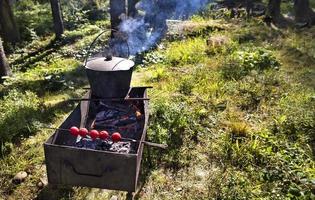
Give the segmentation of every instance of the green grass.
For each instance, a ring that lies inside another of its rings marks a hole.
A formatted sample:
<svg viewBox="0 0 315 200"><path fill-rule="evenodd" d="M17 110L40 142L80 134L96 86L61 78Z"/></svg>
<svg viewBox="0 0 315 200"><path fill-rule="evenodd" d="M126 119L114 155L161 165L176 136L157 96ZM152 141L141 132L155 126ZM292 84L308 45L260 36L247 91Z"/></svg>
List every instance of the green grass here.
<svg viewBox="0 0 315 200"><path fill-rule="evenodd" d="M156 149L145 150L142 168L141 183L142 187L137 195L138 199L287 199L314 199L315 164L314 160L315 140L315 113L315 73L313 28L298 31L289 29L275 31L263 25L259 19L243 20L224 20L224 28L192 35L181 41L163 41L163 47L144 54L145 62L133 75L133 85L154 85L153 89L149 90L150 102L150 125L148 131L148 140L168 144L169 148L164 151ZM63 100L80 95L85 91L81 88L88 83L81 64L83 52L102 27L108 26L108 21L82 25L81 28L65 32L65 43L49 45L52 37L47 36L33 42L22 50L32 52L42 48L53 52L53 56L40 54L10 55L10 61L16 64L15 77L7 80L0 88L2 97L0 105L11 105L9 98L11 89L28 89L29 93L40 98L40 110L33 112L42 117L36 122L58 126L69 112L74 108L74 104L69 104ZM113 194L123 198L123 192L76 187L70 188L49 188L39 189L35 186L46 171L42 166L44 159L42 144L53 132L45 130L38 130L20 141L8 142L4 144L6 151L0 162L0 197L4 199L16 199L23 195L24 199L55 197L59 199L109 199ZM10 181L16 172L26 169L32 176L20 185L15 185ZM207 43L210 36L223 37L227 42L217 48L223 48L218 51ZM193 17L192 23L199 22L203 27L204 22L217 24L222 22L201 17ZM29 65L25 65L28 59L32 60ZM5 113L15 113L9 109ZM0 120L10 116L5 114ZM37 105L35 100L30 107Z"/></svg>
<svg viewBox="0 0 315 200"><path fill-rule="evenodd" d="M195 38L197 39L189 39L186 41L174 42L170 44L165 53L165 56L166 62L173 66L180 66L188 64L196 64L202 62L205 58L205 53L206 45L205 40L204 40L200 38Z"/></svg>
<svg viewBox="0 0 315 200"><path fill-rule="evenodd" d="M156 68L157 63L140 72L150 74L154 77L156 73L163 69L163 74L168 74L167 79L161 79L159 83L154 83L155 89L152 93L153 99L152 123L149 130L149 138L157 142L165 142L170 144L170 148L165 154L161 155L157 152L154 160L158 160L140 195L140 199L168 199L171 195L172 199L208 199L212 198L225 199L303 199L314 198L312 187L315 175L313 158L314 144L314 88L303 80L301 75L310 72L306 77L313 78L314 64L313 59L299 60L300 54L290 54L289 58L280 53L288 48L287 40L295 34L292 30L285 31L281 37L277 34L271 37L263 25L251 24L244 29L234 29L230 31L222 31L221 34L229 38L236 43L231 52L224 51L218 54L206 56L198 53L201 62L191 63L181 56L173 57L178 66L174 67L166 62L164 67ZM187 55L190 51L191 41L203 41L202 37L197 39L171 43L164 52L181 52L187 43L188 48ZM233 59L238 70L228 72L233 78L229 80L221 74L226 71L225 60ZM238 40L243 32L247 33L256 32L255 37L248 40ZM205 177L201 179L195 171L203 171ZM301 54L309 58L311 50ZM244 69L246 73L238 77L239 71ZM312 40L307 31L305 40ZM292 74L298 67L300 72ZM290 45L304 45L298 42ZM273 44L274 40L278 40L278 44ZM256 31L265 29L260 34ZM289 62L296 59L300 62ZM149 75L148 81L152 83ZM180 111L180 115L175 114ZM258 45L260 49L256 50Z"/></svg>

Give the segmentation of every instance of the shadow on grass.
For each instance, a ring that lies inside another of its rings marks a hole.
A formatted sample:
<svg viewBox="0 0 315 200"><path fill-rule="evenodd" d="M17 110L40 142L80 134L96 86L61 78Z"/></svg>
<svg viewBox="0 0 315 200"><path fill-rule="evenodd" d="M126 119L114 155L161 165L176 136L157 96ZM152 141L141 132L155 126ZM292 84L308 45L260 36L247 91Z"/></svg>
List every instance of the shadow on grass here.
<svg viewBox="0 0 315 200"><path fill-rule="evenodd" d="M74 109L76 103L63 101L51 107L45 108L44 110L40 110L34 111L30 114L24 117L29 121L37 121L43 124L48 124L52 122L57 117L55 113L63 113L65 114L69 112ZM58 199L63 198L69 196L73 191L72 189L61 187L63 188L51 187L49 186L40 191L39 195L38 195L37 199ZM13 175L8 173L0 173L2 180L7 180L1 184L0 182L1 190L5 192L0 195L8 196L12 195L19 186L12 182ZM28 133L23 133L25 135L22 137L27 138L35 134L40 128L35 126L30 129L26 127L21 126L21 130L28 130ZM0 163L2 160L6 156L10 156L10 151L5 152L1 152L3 153L0 157ZM14 146L18 145L21 141L21 137L15 137ZM17 165L15 163L8 163L8 167ZM22 132L18 134L21 136ZM24 170L26 169L21 169Z"/></svg>
<svg viewBox="0 0 315 200"><path fill-rule="evenodd" d="M16 111L19 117L12 115L9 116L3 120L3 126L14 126L14 128L10 128L15 130L17 134L15 134L10 141L11 142L16 145L19 145L21 142L21 138L25 139L35 134L41 127L37 127L36 123L45 124L50 124L56 117L56 113L67 113L74 109L76 103L72 101L62 101L50 107L46 107L42 106L36 110L28 108L23 108ZM0 159L12 152L8 149L1 147L1 145L8 141L0 141L0 145L1 148L0 155Z"/></svg>
<svg viewBox="0 0 315 200"><path fill-rule="evenodd" d="M288 47L284 49L284 56L290 61L291 65L291 66L288 67L294 70L291 72L295 74L294 75L298 80L301 83L306 86L311 88L315 88L315 72L314 68L315 64L315 58L312 56L307 54L307 52L303 52L300 50L296 48L292 47ZM300 73L296 73L297 70Z"/></svg>
<svg viewBox="0 0 315 200"><path fill-rule="evenodd" d="M52 185L48 184L50 185L45 186L39 193L35 199L36 200L56 200L63 199L63 200L70 199L68 200L72 199L71 197L74 193L74 191L72 187L60 186Z"/></svg>
<svg viewBox="0 0 315 200"><path fill-rule="evenodd" d="M74 43L79 39L83 37L83 35L75 35L73 36L65 37L61 39L57 40L58 39L52 39L47 45L27 54L28 55L23 56L11 63L12 66L16 66L17 69L22 71L23 72L24 72L37 62L44 60L53 53L58 51L62 47L66 45L70 45Z"/></svg>
<svg viewBox="0 0 315 200"><path fill-rule="evenodd" d="M198 23L194 24L196 25L184 25L186 24L178 25L183 29L182 31L178 31L174 33L170 33L166 35L166 39L170 42L180 41L183 40L187 38L196 37L210 37L208 36L212 34L211 33L223 31L225 30L225 28L218 25L198 25Z"/></svg>
<svg viewBox="0 0 315 200"><path fill-rule="evenodd" d="M44 94L48 92L53 93L57 93L63 90L74 88L78 88L88 84L88 81L85 75L85 71L83 67L79 67L74 69L70 71L57 73L47 74L46 77L50 76L49 77L49 79L31 80L18 80L7 86L3 87L0 91L0 97L2 97L6 94L13 89L18 89L22 91L31 91L35 93L39 96L43 96Z"/></svg>
<svg viewBox="0 0 315 200"><path fill-rule="evenodd" d="M166 150L157 148L154 148L149 146L145 146L144 148L139 179L137 190L135 194L135 199L140 199L140 194L148 180L153 171L157 169L162 168L168 169L176 173L180 168L185 167L181 161L181 156L180 151L183 144L182 131L178 131L177 130L178 134L170 134L171 136L169 140L167 141L168 147ZM150 138L149 141L159 141L153 138Z"/></svg>
<svg viewBox="0 0 315 200"><path fill-rule="evenodd" d="M157 168L158 164L157 160L152 160L154 159L152 155L153 151L152 151L151 147L144 147L140 171L138 182L137 189L134 195L134 199L138 199L140 198L140 194L144 187L153 170ZM155 155L161 155L165 153L165 150L159 150L155 149L154 153L159 153Z"/></svg>

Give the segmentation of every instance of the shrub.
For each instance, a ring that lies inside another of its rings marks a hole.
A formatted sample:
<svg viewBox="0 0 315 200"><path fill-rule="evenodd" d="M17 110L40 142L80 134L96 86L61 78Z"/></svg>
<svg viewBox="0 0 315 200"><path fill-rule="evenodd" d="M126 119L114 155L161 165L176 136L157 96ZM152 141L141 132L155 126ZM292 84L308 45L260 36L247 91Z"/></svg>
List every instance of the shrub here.
<svg viewBox="0 0 315 200"><path fill-rule="evenodd" d="M262 71L266 69L271 69L269 68L278 69L280 66L280 62L273 56L271 52L264 49L259 48L251 51L237 51L231 55L224 64L222 68L222 74L224 78L229 79L234 79L238 80L247 75L253 70Z"/></svg>
<svg viewBox="0 0 315 200"><path fill-rule="evenodd" d="M38 118L37 112L39 111L40 106L40 102L38 98L34 93L27 91L24 93L16 90L12 90L0 103L0 128L1 126L0 134L0 145L5 142L9 142L14 140L20 137L30 135L35 129L34 123Z"/></svg>

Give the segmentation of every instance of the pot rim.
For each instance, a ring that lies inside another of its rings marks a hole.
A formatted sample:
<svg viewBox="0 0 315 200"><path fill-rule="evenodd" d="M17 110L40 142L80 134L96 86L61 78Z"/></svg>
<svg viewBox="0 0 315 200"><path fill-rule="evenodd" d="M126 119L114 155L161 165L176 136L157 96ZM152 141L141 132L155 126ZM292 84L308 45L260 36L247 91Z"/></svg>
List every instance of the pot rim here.
<svg viewBox="0 0 315 200"><path fill-rule="evenodd" d="M121 59L114 65L113 66L111 70L101 70L102 67L101 64L99 66L101 67L97 67L94 69L88 67L89 62L92 61L99 59L104 59L105 62L106 60L106 58L104 57L95 57L91 59L84 65L85 69L86 69L98 72L107 72L124 71L128 71L133 69L135 65L134 61L128 59L117 57L115 58L117 59ZM128 64L128 67L124 68L124 67L116 69L118 68L116 67L124 62L126 62L126 67Z"/></svg>

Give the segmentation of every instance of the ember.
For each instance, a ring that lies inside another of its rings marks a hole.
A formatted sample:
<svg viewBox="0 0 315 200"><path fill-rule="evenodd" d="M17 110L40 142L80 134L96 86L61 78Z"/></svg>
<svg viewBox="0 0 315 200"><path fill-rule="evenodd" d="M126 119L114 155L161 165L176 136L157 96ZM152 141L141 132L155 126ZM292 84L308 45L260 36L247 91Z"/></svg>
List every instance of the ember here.
<svg viewBox="0 0 315 200"><path fill-rule="evenodd" d="M119 132L121 133L123 137L134 138L141 129L141 121L143 120L140 110L134 102L114 103L115 102L109 103L100 102L97 106L97 112L95 120L92 124L90 128L100 129L104 129L110 133Z"/></svg>
<svg viewBox="0 0 315 200"><path fill-rule="evenodd" d="M128 102L114 102L94 101L89 104L94 109L91 109L88 121L85 126L91 130L88 134L84 134L87 132L87 128L81 128L80 130L76 127L71 127L69 131L73 136L77 136L76 144L72 145L80 148L84 148L98 150L109 151L121 153L135 153L135 145L132 145L130 141L126 142L121 141L123 137L125 141L127 139L132 140L141 134L144 123L144 116L139 108L141 105L138 101ZM79 136L79 132L85 132ZM111 134L111 141L109 138ZM100 132L96 130L101 130Z"/></svg>

